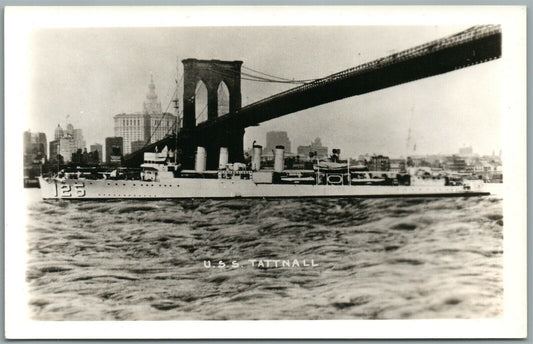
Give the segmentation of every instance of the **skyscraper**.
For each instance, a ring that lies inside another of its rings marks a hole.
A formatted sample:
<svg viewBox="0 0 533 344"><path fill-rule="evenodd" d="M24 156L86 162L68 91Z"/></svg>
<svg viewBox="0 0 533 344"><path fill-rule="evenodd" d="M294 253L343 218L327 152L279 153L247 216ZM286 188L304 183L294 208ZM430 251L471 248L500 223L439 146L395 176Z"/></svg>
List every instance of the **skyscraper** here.
<svg viewBox="0 0 533 344"><path fill-rule="evenodd" d="M29 131L25 131L23 135L24 165L31 164L35 161L41 161L47 157L47 150L46 133L33 133Z"/></svg>
<svg viewBox="0 0 533 344"><path fill-rule="evenodd" d="M82 129L74 129L73 131L73 135L74 143L77 149L81 149L83 151L85 148L86 150L86 143L83 136Z"/></svg>
<svg viewBox="0 0 533 344"><path fill-rule="evenodd" d="M137 141L141 141L145 142L149 136L150 130L150 118L148 114L139 113L127 114L123 113L114 116L114 129L115 137L122 137L124 146L124 154L128 154L132 152L131 146L131 142Z"/></svg>
<svg viewBox="0 0 533 344"><path fill-rule="evenodd" d="M123 155L123 137L109 137L105 139L106 161L107 164L111 164L120 165Z"/></svg>
<svg viewBox="0 0 533 344"><path fill-rule="evenodd" d="M64 131L60 125L59 123L58 125L55 129L54 134L54 140L56 140L64 136Z"/></svg>
<svg viewBox="0 0 533 344"><path fill-rule="evenodd" d="M67 123L66 130L62 128L60 124L55 128L54 135L54 141L50 141L50 161L57 161L57 155L60 154L64 162L71 162L72 154L77 152L78 149L84 150L86 148L86 144L83 136L82 129L75 129L71 123Z"/></svg>
<svg viewBox="0 0 533 344"><path fill-rule="evenodd" d="M128 154L134 151L132 143L136 141L135 148L139 147L138 140L147 143L152 143L157 141L172 133L176 125L177 117L169 113L163 113L161 104L155 91L155 86L153 81L153 77L151 77L145 101L143 103L143 111L129 114L123 113L114 116L114 125L115 137L123 137L123 154Z"/></svg>
<svg viewBox="0 0 533 344"><path fill-rule="evenodd" d="M50 142L49 147L50 145L50 162L57 162L59 157L59 162L65 163L70 162L72 158L72 154L76 153L77 149L73 140L72 137L65 136Z"/></svg>
<svg viewBox="0 0 533 344"><path fill-rule="evenodd" d="M266 133L266 142L265 153L274 151L276 146L281 145L285 147L285 152L290 153L291 151L291 144L288 136L286 131L271 131Z"/></svg>

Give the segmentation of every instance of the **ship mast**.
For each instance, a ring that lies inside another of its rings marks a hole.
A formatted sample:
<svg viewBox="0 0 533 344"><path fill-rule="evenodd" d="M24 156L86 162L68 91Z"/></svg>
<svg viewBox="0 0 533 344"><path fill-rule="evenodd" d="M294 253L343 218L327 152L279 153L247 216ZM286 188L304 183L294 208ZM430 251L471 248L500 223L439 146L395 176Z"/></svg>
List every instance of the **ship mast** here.
<svg viewBox="0 0 533 344"><path fill-rule="evenodd" d="M176 88L174 94L176 95L172 101L174 104L174 109L176 117L175 130L175 146L174 157L175 162L176 166L178 163L177 158L178 160L178 133L180 129L180 122L181 118L180 117L178 92L179 88L179 58L177 59L176 72L176 80L175 78Z"/></svg>

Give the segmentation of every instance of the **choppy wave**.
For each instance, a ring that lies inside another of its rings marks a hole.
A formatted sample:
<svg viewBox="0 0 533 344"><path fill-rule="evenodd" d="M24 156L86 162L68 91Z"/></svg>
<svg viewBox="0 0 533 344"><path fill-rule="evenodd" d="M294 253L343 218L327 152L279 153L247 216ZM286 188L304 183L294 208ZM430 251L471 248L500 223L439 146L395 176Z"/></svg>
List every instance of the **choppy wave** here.
<svg viewBox="0 0 533 344"><path fill-rule="evenodd" d="M33 199L28 208L29 263L27 267L27 282L30 287L30 308L33 318L39 320L106 320L249 319L402 319L441 318L489 318L503 316L503 231L502 200L498 197L427 199L333 199L138 201L59 201L45 202L38 200L38 190L29 190Z"/></svg>

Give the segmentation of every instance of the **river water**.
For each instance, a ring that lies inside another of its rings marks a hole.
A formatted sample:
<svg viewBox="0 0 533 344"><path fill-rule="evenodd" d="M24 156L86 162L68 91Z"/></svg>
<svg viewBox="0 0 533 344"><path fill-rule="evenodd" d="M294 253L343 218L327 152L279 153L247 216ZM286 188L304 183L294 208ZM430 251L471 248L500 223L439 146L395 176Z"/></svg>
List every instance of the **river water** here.
<svg viewBox="0 0 533 344"><path fill-rule="evenodd" d="M498 196L465 198L393 199L333 199L134 201L40 201L38 189L28 190L28 261L26 278L30 291L29 311L34 320L127 320L362 319L494 318L503 316L503 235L502 198Z"/></svg>

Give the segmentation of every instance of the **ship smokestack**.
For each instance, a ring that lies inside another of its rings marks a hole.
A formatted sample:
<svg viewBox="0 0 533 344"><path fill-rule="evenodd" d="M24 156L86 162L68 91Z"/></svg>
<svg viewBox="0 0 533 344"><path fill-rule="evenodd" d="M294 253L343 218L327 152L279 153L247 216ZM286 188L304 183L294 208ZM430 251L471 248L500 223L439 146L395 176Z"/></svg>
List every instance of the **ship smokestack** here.
<svg viewBox="0 0 533 344"><path fill-rule="evenodd" d="M274 160L274 171L277 172L282 172L284 168L284 146L280 145L276 146Z"/></svg>
<svg viewBox="0 0 533 344"><path fill-rule="evenodd" d="M195 164L195 171L198 172L202 172L206 170L206 151L204 147L198 146L197 148Z"/></svg>
<svg viewBox="0 0 533 344"><path fill-rule="evenodd" d="M253 145L252 166L252 170L255 171L259 171L261 167L261 163L262 147L261 145Z"/></svg>
<svg viewBox="0 0 533 344"><path fill-rule="evenodd" d="M220 147L219 162L219 169L225 169L228 163L229 158L228 149L227 147Z"/></svg>

